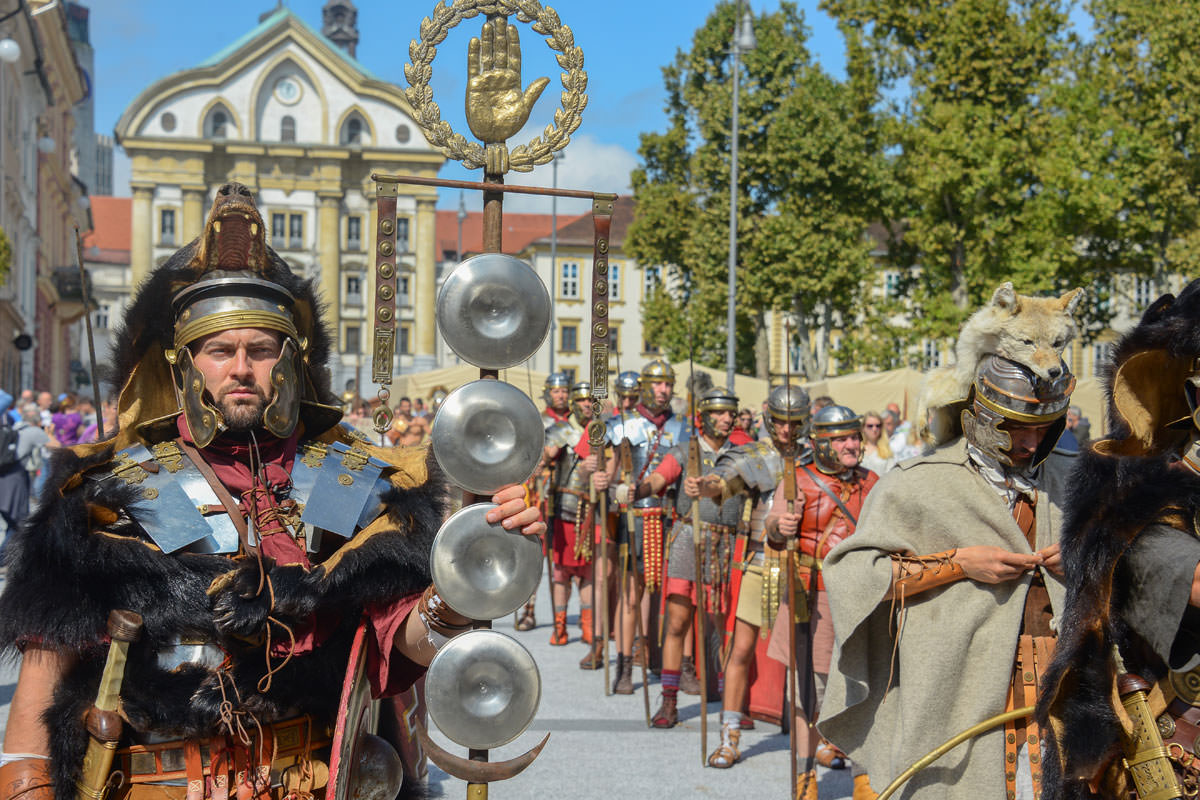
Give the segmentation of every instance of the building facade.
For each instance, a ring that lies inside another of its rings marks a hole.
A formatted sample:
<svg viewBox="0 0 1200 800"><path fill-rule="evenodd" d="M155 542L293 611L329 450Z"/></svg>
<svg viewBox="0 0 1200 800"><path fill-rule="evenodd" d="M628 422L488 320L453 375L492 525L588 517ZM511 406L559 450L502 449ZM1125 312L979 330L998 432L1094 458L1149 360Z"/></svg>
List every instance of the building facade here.
<svg viewBox="0 0 1200 800"><path fill-rule="evenodd" d="M352 2L326 3L324 33L320 33L282 6L262 17L258 26L197 67L159 79L140 94L120 118L114 135L131 159L131 281L134 288L156 265L200 233L216 187L231 180L244 183L254 191L271 244L296 272L318 279L341 350L333 365L335 387L340 393L354 381L365 397L375 392L369 381L375 206L373 172L435 176L445 158L425 142L400 87L377 79L351 55L357 37ZM429 369L436 365L435 189L401 186L398 201L398 258L400 302L398 369Z"/></svg>

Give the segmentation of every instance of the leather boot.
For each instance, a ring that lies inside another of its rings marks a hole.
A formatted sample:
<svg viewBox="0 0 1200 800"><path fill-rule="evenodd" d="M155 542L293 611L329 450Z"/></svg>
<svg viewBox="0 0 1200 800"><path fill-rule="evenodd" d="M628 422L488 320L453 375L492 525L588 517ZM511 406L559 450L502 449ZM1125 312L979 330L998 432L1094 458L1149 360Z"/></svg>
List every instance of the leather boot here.
<svg viewBox="0 0 1200 800"><path fill-rule="evenodd" d="M596 670L603 667L603 662L602 641L594 640L588 652L579 663L579 668L585 670Z"/></svg>
<svg viewBox="0 0 1200 800"><path fill-rule="evenodd" d="M683 656L681 664L681 671L679 689L683 693L691 695L700 695L700 685L697 674L693 657L689 656Z"/></svg>
<svg viewBox="0 0 1200 800"><path fill-rule="evenodd" d="M553 646L559 646L566 645L569 640L567 629L566 615L566 611L556 611L554 614L554 628L549 643Z"/></svg>
<svg viewBox="0 0 1200 800"><path fill-rule="evenodd" d="M593 630L593 609L590 607L582 607L580 615L581 640L586 644L592 644L594 639Z"/></svg>
<svg viewBox="0 0 1200 800"><path fill-rule="evenodd" d="M873 790L870 784L868 775L864 773L854 776L852 800L874 800L878 797L878 793Z"/></svg>
<svg viewBox="0 0 1200 800"><path fill-rule="evenodd" d="M634 692L632 681L633 663L631 657L626 655L618 654L617 659L617 672L613 688L613 693L621 695L632 695Z"/></svg>
<svg viewBox="0 0 1200 800"><path fill-rule="evenodd" d="M818 784L816 770L808 772L803 772L798 775L795 790L794 800L818 800Z"/></svg>
<svg viewBox="0 0 1200 800"><path fill-rule="evenodd" d="M661 704L659 708L652 717L651 722L652 726L657 729L668 729L677 725L678 721L677 698L672 696L663 695Z"/></svg>
<svg viewBox="0 0 1200 800"><path fill-rule="evenodd" d="M648 652L645 646L646 641L644 636L639 636L634 639L631 658L634 665L639 666L648 666Z"/></svg>

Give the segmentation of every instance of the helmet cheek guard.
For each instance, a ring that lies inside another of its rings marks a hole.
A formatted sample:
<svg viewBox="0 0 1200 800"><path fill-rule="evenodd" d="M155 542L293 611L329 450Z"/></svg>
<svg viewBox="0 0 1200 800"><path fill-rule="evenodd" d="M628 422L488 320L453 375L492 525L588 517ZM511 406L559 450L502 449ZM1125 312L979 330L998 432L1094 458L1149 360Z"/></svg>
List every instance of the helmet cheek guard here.
<svg viewBox="0 0 1200 800"><path fill-rule="evenodd" d="M299 370L300 353L295 341L287 337L283 343L280 356L271 370L269 379L274 392L273 398L264 410L263 423L267 430L279 438L287 438L292 434L299 419L299 403L300 397Z"/></svg>
<svg viewBox="0 0 1200 800"><path fill-rule="evenodd" d="M166 357L171 366L180 407L184 415L196 447L201 448L207 447L224 426L223 414L206 399L206 381L202 372L196 367L189 347L185 345L174 350L167 351Z"/></svg>

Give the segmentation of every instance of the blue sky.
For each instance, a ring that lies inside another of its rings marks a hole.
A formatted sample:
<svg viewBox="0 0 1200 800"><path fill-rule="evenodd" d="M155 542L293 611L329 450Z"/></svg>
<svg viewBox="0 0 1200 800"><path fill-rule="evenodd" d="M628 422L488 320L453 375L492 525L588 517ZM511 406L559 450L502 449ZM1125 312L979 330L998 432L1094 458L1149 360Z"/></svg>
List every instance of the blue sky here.
<svg viewBox="0 0 1200 800"><path fill-rule="evenodd" d="M635 165L639 133L663 128L661 67L670 62L678 49L688 47L694 30L703 24L716 2L611 0L605 4L578 0L550 1L583 49L589 80L589 102L580 131L574 138L559 169L559 186L604 191L620 191L628 187L628 170ZM122 112L148 84L173 72L198 65L256 25L259 15L275 7L271 0L207 0L203 2L164 2L157 0L83 0L91 8L91 39L95 49L96 129L109 134ZM359 0L357 60L378 77L403 86L408 41L417 35L420 19L432 12L435 0ZM461 109L465 75L466 42L479 28L479 20L465 22L445 40L434 63L434 90L445 119L469 136ZM521 26L525 84L540 74L553 78L531 116L530 129L515 140L525 141L551 121L559 93L558 71L551 52L527 26ZM841 77L844 65L842 38L831 19L817 8L816 0L799 1L811 31L810 48L827 70ZM323 0L292 0L284 5L319 30ZM505 204L510 210L549 211L545 198L512 199ZM529 175L512 175L510 182L550 185L549 165ZM115 193L128 194L128 165L118 154ZM478 179L478 175L447 163L442 177ZM755 14L776 9L778 0L750 0ZM457 193L443 192L441 207L457 207ZM467 196L468 208L477 208L479 198ZM570 203L559 206L560 214L575 210Z"/></svg>

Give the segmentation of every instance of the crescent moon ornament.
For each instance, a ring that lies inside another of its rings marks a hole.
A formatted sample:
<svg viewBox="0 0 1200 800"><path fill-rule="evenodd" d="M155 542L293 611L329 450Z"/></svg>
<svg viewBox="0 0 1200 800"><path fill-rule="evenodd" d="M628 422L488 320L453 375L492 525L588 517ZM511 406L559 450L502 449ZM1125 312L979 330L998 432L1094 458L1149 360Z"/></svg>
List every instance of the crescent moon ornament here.
<svg viewBox="0 0 1200 800"><path fill-rule="evenodd" d="M476 761L452 754L434 742L421 722L417 721L415 725L418 737L423 749L431 761L449 775L474 784L498 782L514 777L522 772L535 760L549 740L550 734L546 734L539 744L520 756L504 762L486 762Z"/></svg>

